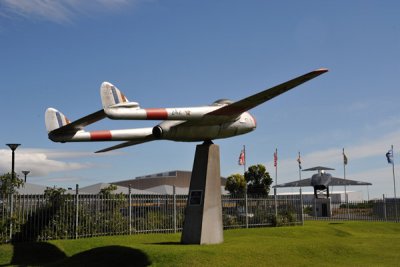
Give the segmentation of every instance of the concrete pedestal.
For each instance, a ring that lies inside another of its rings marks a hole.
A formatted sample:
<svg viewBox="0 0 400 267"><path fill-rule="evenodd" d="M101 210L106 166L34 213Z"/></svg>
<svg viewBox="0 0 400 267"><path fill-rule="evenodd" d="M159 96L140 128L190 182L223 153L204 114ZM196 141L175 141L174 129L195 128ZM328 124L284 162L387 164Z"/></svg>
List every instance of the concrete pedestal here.
<svg viewBox="0 0 400 267"><path fill-rule="evenodd" d="M331 209L331 197L323 199L319 199L315 198L314 200L313 207L313 216L318 217L330 217L332 216Z"/></svg>
<svg viewBox="0 0 400 267"><path fill-rule="evenodd" d="M211 143L206 143L197 146L195 156L192 173L189 191L189 196L187 206L185 212L185 219L181 239L181 243L186 244L217 244L223 242L223 230L222 213L221 192L220 169L220 159L219 146Z"/></svg>

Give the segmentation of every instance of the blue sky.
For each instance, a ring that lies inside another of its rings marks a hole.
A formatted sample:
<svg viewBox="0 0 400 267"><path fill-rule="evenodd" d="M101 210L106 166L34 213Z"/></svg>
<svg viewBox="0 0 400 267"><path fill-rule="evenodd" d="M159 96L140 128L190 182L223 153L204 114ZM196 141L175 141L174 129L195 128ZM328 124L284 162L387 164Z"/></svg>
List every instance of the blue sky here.
<svg viewBox="0 0 400 267"><path fill-rule="evenodd" d="M104 81L112 82L126 94L129 100L139 102L142 107L176 107L205 105L221 98L237 100L320 67L328 68L329 72L252 110L258 122L258 130L246 135L216 141L221 151L221 172L224 177L244 170L236 164L242 146L246 145L247 165L263 163L274 177L273 152L278 147L279 160L278 183L298 180L297 153L302 152L303 168L324 165L335 168L332 175L343 177L341 150L345 148L349 163L346 170L348 179L357 179L374 183L369 189L370 197L393 196L392 171L384 156L390 146L394 145L396 162L400 154L400 130L398 77L400 72L400 3L396 1L176 1L139 0L133 1L112 1L104 0L88 1L0 0L0 71L1 75L0 138L3 144L15 142L23 144L17 151L16 171L31 170L29 182L53 186L73 187L127 179L142 175L171 170L188 170L192 169L195 143L179 143L159 141L98 155L94 151L113 145L109 143L53 143L48 139L44 124L44 113L47 107L58 108L72 121L100 109L99 86ZM102 120L87 129L112 129L154 126L157 122ZM9 172L12 152L4 145L0 152L0 173ZM366 199L366 188L354 187L350 190L362 190Z"/></svg>

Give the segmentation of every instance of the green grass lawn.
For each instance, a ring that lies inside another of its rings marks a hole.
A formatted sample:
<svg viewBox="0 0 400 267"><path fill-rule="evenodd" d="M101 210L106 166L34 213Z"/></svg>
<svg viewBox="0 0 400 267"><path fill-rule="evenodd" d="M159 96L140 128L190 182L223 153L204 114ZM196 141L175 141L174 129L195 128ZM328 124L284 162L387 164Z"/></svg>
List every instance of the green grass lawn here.
<svg viewBox="0 0 400 267"><path fill-rule="evenodd" d="M57 266L145 266L149 263L153 266L298 266L400 266L400 224L396 223L376 222L306 222L305 226L269 228L237 229L224 231L224 243L217 245L179 245L180 234L156 234L100 237L74 240L57 240L47 242L12 244L0 245L0 266L16 265Z"/></svg>

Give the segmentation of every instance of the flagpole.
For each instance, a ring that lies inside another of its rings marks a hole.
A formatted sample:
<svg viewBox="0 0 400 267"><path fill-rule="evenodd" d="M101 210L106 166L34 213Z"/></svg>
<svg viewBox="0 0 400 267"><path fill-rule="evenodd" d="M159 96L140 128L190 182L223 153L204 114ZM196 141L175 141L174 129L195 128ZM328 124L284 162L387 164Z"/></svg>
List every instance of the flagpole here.
<svg viewBox="0 0 400 267"><path fill-rule="evenodd" d="M276 220L278 221L278 216L277 199L277 187L274 188L274 193L275 215ZM277 164L278 166L277 161L277 147L274 154L274 158L275 174L275 185L277 186L278 182L277 184Z"/></svg>
<svg viewBox="0 0 400 267"><path fill-rule="evenodd" d="M303 226L304 224L304 217L303 206L303 202L302 189L301 184L300 185L300 199L301 215L301 220ZM301 168L302 170L301 163L301 159L300 150L298 153L298 160L297 158L298 164L299 178L299 182L301 183Z"/></svg>
<svg viewBox="0 0 400 267"><path fill-rule="evenodd" d="M398 220L397 203L396 189L395 176L394 158L394 150L393 145L391 145L392 157L392 170L393 176L394 192L395 209L396 222Z"/></svg>
<svg viewBox="0 0 400 267"><path fill-rule="evenodd" d="M246 227L247 229L249 226L248 209L248 187L246 179L245 177L245 217ZM245 176L246 168L246 154L245 145L243 145L244 160L243 164L244 170L244 178Z"/></svg>
<svg viewBox="0 0 400 267"><path fill-rule="evenodd" d="M298 156L299 170L299 181L303 180L301 178L301 157L300 152L298 152ZM301 189L301 186L300 187Z"/></svg>
<svg viewBox="0 0 400 267"><path fill-rule="evenodd" d="M244 160L244 165L243 163L244 169L244 174L246 171L246 156L245 145L243 145ZM246 182L246 186L247 188L247 184Z"/></svg>
<svg viewBox="0 0 400 267"><path fill-rule="evenodd" d="M345 158L344 147L342 151L343 157L343 164L344 178L344 182L346 179L346 165ZM347 188L345 183L344 187L345 191L345 199L347 203Z"/></svg>
<svg viewBox="0 0 400 267"><path fill-rule="evenodd" d="M349 219L349 212L348 197L347 193L346 178L346 172L347 158L344 151L344 147L342 151L343 159L343 164L344 180L345 184L344 186L345 194L346 210L347 219Z"/></svg>
<svg viewBox="0 0 400 267"><path fill-rule="evenodd" d="M277 161L277 156L278 158L277 154L278 156L277 152L277 148L276 148L274 157L275 173L275 177L276 187L278 183L278 177L277 164L278 166Z"/></svg>

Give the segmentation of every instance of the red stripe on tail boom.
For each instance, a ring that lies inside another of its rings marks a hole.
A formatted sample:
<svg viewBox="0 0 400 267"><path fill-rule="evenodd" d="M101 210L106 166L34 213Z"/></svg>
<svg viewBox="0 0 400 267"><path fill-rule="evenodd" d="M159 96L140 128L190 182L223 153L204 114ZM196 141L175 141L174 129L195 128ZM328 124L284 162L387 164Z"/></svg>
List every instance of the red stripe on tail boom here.
<svg viewBox="0 0 400 267"><path fill-rule="evenodd" d="M164 120L168 118L168 114L166 110L167 109L152 108L154 109L145 109L147 117L147 119Z"/></svg>
<svg viewBox="0 0 400 267"><path fill-rule="evenodd" d="M92 141L107 141L112 139L112 135L110 131L109 131L103 130L105 131L96 131L90 132L90 137Z"/></svg>

